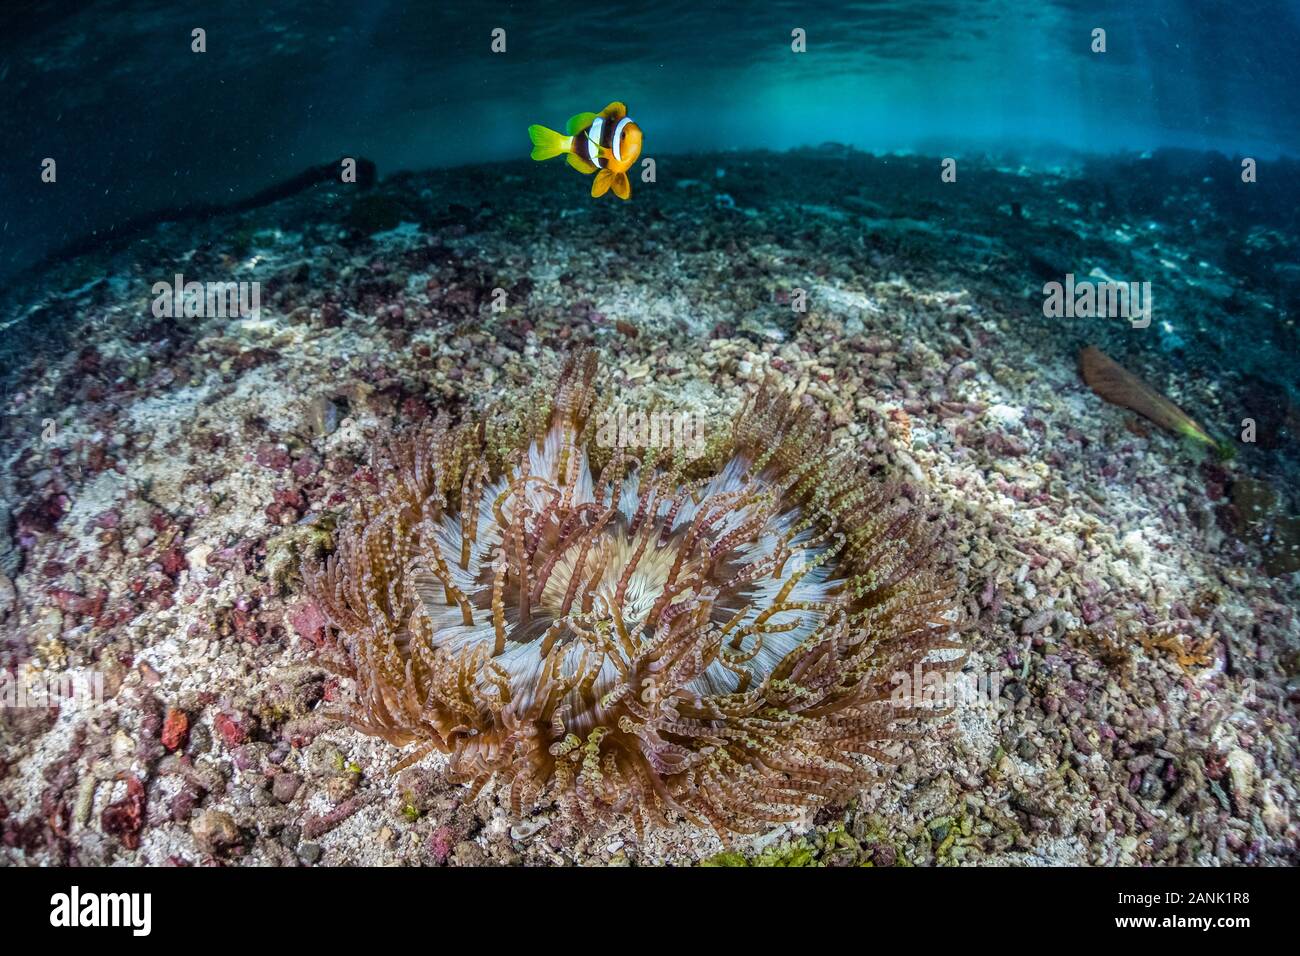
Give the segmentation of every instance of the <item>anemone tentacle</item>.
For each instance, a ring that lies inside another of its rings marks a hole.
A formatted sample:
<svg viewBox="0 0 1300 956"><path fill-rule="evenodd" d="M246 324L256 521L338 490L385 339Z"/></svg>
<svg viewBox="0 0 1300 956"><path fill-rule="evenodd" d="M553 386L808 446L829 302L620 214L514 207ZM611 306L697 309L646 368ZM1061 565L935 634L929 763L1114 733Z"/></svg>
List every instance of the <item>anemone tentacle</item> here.
<svg viewBox="0 0 1300 956"><path fill-rule="evenodd" d="M451 777L479 789L494 778L514 810L551 800L579 824L599 824L629 814L639 833L677 813L726 833L754 831L858 792L877 776L888 741L912 738L906 725L935 712L896 696L895 675L953 668L932 652L951 647L948 591L928 568L932 547L912 502L871 475L860 456L833 445L814 409L796 406L773 384L753 395L703 457L692 459L660 449L599 449L592 445L595 359L587 352L570 360L532 430L440 418L380 456L381 488L376 500L359 503L341 530L336 554L303 572L307 587L329 622L329 659L357 685L348 716L365 732L449 754Z"/></svg>

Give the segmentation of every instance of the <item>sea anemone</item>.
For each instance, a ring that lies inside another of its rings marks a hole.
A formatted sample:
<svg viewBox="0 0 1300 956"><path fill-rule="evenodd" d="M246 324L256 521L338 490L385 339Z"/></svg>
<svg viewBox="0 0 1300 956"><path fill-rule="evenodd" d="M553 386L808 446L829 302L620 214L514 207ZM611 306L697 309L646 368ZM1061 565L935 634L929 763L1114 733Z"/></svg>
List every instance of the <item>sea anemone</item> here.
<svg viewBox="0 0 1300 956"><path fill-rule="evenodd" d="M948 592L928 568L933 540L917 507L851 451L835 446L815 410L796 403L774 383L761 388L693 457L681 448L610 448L598 438L592 353L570 358L551 396L524 413L452 426L444 416L378 455L380 494L358 503L339 533L336 553L303 573L308 591L329 621L329 659L356 683L347 719L396 745L419 744L399 767L436 750L448 755L448 774L478 790L492 779L515 811L552 803L576 826L593 826L630 818L639 835L676 814L723 834L762 830L861 791L890 760L891 743L918 735L917 720L936 711L899 688L899 679L960 666L934 651L951 647Z"/></svg>

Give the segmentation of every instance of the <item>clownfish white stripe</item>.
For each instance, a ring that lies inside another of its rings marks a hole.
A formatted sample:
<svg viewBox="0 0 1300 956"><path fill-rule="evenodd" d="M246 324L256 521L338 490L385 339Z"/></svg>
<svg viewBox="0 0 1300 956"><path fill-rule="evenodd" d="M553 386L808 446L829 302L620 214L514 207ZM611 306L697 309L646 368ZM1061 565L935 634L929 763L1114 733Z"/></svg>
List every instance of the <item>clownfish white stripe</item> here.
<svg viewBox="0 0 1300 956"><path fill-rule="evenodd" d="M612 138L612 145L615 157L620 162L622 161L621 146L621 141L623 133L628 124L632 122L630 117L624 116L619 122L615 128Z"/></svg>
<svg viewBox="0 0 1300 956"><path fill-rule="evenodd" d="M603 168L604 166L599 149L605 121L603 117L597 117L593 122L587 133L587 150L590 162L598 168Z"/></svg>

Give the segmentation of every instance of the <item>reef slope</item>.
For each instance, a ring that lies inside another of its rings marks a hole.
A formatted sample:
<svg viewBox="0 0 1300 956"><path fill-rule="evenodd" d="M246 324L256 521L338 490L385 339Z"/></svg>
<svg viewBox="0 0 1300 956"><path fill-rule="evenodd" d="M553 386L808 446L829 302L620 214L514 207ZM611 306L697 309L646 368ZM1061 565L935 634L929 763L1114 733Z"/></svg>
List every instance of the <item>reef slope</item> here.
<svg viewBox="0 0 1300 956"><path fill-rule="evenodd" d="M1294 356L1295 204L1243 218L1203 176L1216 157L1159 156L1042 173L964 162L958 186L943 192L936 158L875 158L828 147L799 153L665 157L630 205L590 202L578 177L551 177L525 163L389 177L367 193L313 191L270 206L157 229L126 251L85 255L9 293L1 320L12 333L0 436L0 624L4 668L102 674L106 700L99 708L0 712L0 862L486 863L735 862L1105 864L1297 863L1297 575L1265 547L1295 519L1289 374L1265 354L1231 352L1256 332ZM857 800L725 849L713 832L683 824L637 841L630 825L576 839L545 814L516 818L491 787L474 799L442 776L437 756L390 777L395 749L320 715L344 688L317 660L324 622L295 573L298 560L327 546L339 514L374 485L370 446L387 428L522 400L583 343L600 350L610 399L636 405L660 396L720 424L769 375L828 411L836 434L887 473L924 481L955 548L944 570L958 586L969 672L996 685L903 753L899 770ZM1078 377L1077 351L1097 343L1222 437L1255 416L1262 438L1225 464L1097 398ZM1158 284L1157 323L1140 331L1121 321L1045 319L1041 284L1089 270ZM149 287L178 273L202 281L260 281L260 318L154 318Z"/></svg>

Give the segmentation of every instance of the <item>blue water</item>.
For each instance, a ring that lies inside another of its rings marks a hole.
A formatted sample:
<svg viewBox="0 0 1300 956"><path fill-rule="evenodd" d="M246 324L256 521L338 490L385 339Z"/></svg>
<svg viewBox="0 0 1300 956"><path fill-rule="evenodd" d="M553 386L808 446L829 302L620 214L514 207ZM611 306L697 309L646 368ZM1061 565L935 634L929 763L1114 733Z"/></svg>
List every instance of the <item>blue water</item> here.
<svg viewBox="0 0 1300 956"><path fill-rule="evenodd" d="M1300 154L1300 2L996 0L908 0L844 3L411 3L327 0L198 4L121 1L77 4L37 3L0 13L0 144L0 278L13 275L73 239L111 235L115 225L151 210L238 197L339 155L367 156L382 173L522 157L529 122L561 124L569 114L622 98L646 132L646 156L755 146L776 149L834 141L873 151L918 151L941 156L983 153L1047 165L1077 152L1143 151L1171 145L1262 158ZM57 187L39 182L44 157L58 160ZM207 30L207 53L191 53L190 30ZM1091 52L1093 28L1106 30L1106 53ZM506 53L491 52L491 32L505 29ZM792 53L792 30L806 32L807 53Z"/></svg>

